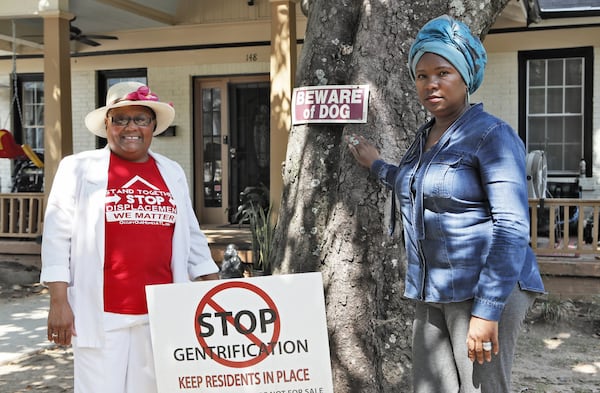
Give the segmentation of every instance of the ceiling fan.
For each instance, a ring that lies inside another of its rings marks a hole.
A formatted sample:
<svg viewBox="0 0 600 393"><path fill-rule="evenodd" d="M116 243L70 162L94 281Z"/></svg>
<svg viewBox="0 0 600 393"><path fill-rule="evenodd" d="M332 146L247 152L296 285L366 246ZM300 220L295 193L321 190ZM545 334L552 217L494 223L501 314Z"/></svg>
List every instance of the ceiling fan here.
<svg viewBox="0 0 600 393"><path fill-rule="evenodd" d="M80 42L84 44L96 47L97 46L102 45L95 40L116 40L119 38L115 36L106 35L92 34L83 34L81 29L73 25L72 22L76 19L74 18L70 20L70 40Z"/></svg>
<svg viewBox="0 0 600 393"><path fill-rule="evenodd" d="M83 34L81 29L77 27L72 24L75 19L75 17L69 21L70 35L70 41L77 41L83 44L95 47L102 45L95 40L118 40L118 37L114 36L107 35L93 34ZM21 37L25 39L27 38L40 37L44 37L39 35L25 35Z"/></svg>

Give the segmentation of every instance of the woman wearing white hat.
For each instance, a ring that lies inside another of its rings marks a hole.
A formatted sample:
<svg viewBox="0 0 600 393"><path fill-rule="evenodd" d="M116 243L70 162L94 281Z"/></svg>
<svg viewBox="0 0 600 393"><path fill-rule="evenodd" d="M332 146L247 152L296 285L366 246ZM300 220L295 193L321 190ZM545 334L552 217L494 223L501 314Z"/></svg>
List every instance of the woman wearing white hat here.
<svg viewBox="0 0 600 393"><path fill-rule="evenodd" d="M107 138L107 148L66 156L60 163L48 200L44 224L41 280L50 289L50 307L48 319L48 339L60 345L73 344L75 392L102 393L156 392L155 379L145 294L145 285L188 281L192 279L217 279L218 268L212 259L206 238L200 229L191 203L187 181L179 164L149 149L153 136L162 133L172 123L175 112L171 105L160 101L145 85L135 82L122 82L111 87L107 94L106 105L91 112L85 118L86 127L96 135Z"/></svg>

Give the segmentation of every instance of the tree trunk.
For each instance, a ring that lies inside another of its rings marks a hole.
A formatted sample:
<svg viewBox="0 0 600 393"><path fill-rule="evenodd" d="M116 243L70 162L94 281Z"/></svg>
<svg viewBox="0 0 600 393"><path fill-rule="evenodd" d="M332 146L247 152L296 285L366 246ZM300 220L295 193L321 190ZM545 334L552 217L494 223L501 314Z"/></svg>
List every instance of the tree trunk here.
<svg viewBox="0 0 600 393"><path fill-rule="evenodd" d="M318 271L323 274L335 393L404 392L411 390L411 333L413 304L402 297L405 256L399 224L393 237L388 235L392 196L365 169L358 166L347 150L344 136L353 133L360 134L379 147L383 159L397 163L419 126L426 121L427 114L419 104L406 66L408 51L418 29L431 18L446 13L464 21L476 32L487 31L508 0L413 1L311 0L307 29L298 69L297 86L322 85L367 84L371 87L367 124L327 125L295 125L290 132L284 171L284 188L276 232L273 265L275 274Z"/></svg>

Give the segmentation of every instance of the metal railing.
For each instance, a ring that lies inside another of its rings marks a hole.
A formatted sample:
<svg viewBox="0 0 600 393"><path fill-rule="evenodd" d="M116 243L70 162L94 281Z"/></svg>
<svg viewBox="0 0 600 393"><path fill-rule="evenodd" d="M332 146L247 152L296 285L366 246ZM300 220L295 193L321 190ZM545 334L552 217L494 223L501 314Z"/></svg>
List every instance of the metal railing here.
<svg viewBox="0 0 600 393"><path fill-rule="evenodd" d="M600 254L598 242L600 207L600 200L593 200L562 198L552 198L550 199L529 199L531 218L530 240L534 253L540 256L572 256Z"/></svg>
<svg viewBox="0 0 600 393"><path fill-rule="evenodd" d="M44 211L44 193L2 193L0 196L0 238L10 238L31 239L36 238L42 234Z"/></svg>

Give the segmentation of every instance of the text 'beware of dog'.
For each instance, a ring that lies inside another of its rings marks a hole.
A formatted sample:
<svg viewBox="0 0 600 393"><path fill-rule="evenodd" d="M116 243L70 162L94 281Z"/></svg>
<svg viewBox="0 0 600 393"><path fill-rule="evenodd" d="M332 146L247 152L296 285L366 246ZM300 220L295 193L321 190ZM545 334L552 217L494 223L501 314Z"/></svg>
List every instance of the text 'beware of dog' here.
<svg viewBox="0 0 600 393"><path fill-rule="evenodd" d="M307 123L366 123L367 117L369 90L369 85L332 85L330 86L307 86L294 89L292 100L292 119L293 125Z"/></svg>

